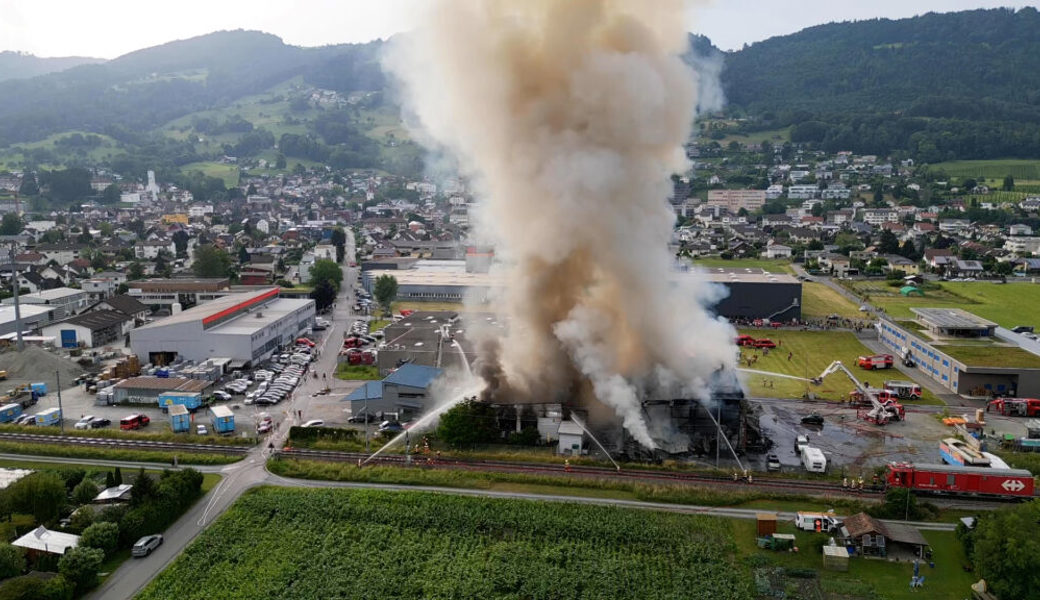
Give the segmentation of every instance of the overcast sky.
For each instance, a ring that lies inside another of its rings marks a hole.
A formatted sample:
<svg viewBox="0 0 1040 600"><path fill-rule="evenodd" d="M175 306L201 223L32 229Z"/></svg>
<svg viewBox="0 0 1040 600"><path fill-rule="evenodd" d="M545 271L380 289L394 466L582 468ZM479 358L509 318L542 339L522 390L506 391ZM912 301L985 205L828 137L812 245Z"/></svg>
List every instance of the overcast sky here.
<svg viewBox="0 0 1040 600"><path fill-rule="evenodd" d="M310 46L383 38L413 26L415 8L425 0L207 0L0 0L0 50L26 51L41 56L65 56L74 55L113 58L129 51L225 29L254 29L274 33L290 44ZM793 0L717 0L697 3L699 8L686 15L690 30L709 36L718 46L728 50L777 35L789 34L813 25L834 21L870 19L877 17L900 18L933 11L948 11L1005 6L1036 6L1036 2L988 0Z"/></svg>

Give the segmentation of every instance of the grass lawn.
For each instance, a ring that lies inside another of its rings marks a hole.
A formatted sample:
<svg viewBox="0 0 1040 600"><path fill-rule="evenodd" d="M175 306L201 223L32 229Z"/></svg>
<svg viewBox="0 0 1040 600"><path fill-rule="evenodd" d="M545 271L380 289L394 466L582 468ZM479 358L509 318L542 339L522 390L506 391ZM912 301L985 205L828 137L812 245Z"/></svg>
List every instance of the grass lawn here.
<svg viewBox="0 0 1040 600"><path fill-rule="evenodd" d="M858 309L858 305L854 304L845 297L824 284L816 282L803 282L802 287L802 315L804 319L824 318L832 314L836 314L842 317L853 319L861 319L864 315Z"/></svg>
<svg viewBox="0 0 1040 600"><path fill-rule="evenodd" d="M224 164L218 162L208 161L206 162L197 162L187 164L181 167L181 172L188 173L194 171L201 171L207 176L220 178L224 180L226 186L231 187L237 185L239 180L239 169L237 165Z"/></svg>
<svg viewBox="0 0 1040 600"><path fill-rule="evenodd" d="M379 373L378 367L366 365L350 365L344 362L339 364L334 375L341 380L378 380L382 379Z"/></svg>
<svg viewBox="0 0 1040 600"><path fill-rule="evenodd" d="M1023 180L1035 180L1040 179L1040 161L1036 160L1010 159L998 159L994 160L975 160L953 161L944 162L931 165L932 170L943 170L948 175L954 177L994 180L1001 182L1006 175L1012 175L1016 181Z"/></svg>
<svg viewBox="0 0 1040 600"><path fill-rule="evenodd" d="M833 360L840 360L863 380L875 380L874 384L880 384L885 375L863 371L861 377L855 364L857 356L874 354L850 332L822 331L769 331L752 329L739 331L758 338L767 337L780 345L767 354L749 349L742 349L742 354L745 358L757 355L759 359L750 368L745 361L741 367L801 378L817 377ZM854 386L843 373L835 373L827 377L821 386L815 386L804 380L768 374L745 372L747 386L751 395L757 397L801 398L808 392L814 393L816 397L832 401L844 401ZM920 404L941 404L940 400L926 389ZM788 361L788 353L793 357Z"/></svg>
<svg viewBox="0 0 1040 600"><path fill-rule="evenodd" d="M961 565L966 563L963 548L953 532L922 531L933 551L934 570L925 563L920 564L920 573L926 577L924 589L916 592L910 591L909 582L913 573L912 562L891 562L880 559L851 558L848 572L823 570L821 555L811 550L812 533L795 530L793 523L780 523L778 528L780 533L794 533L801 551L797 553L780 552L758 549L755 540L755 522L750 520L733 521L733 528L738 551L746 560L767 561L770 565L794 569L812 569L818 572L823 590L842 593L832 597L850 600L881 598L892 600L915 598L942 598L956 599L970 597L969 587L974 581L973 575L962 570Z"/></svg>
<svg viewBox="0 0 1040 600"><path fill-rule="evenodd" d="M1032 324L1036 314L1036 307L1040 305L1040 285L1023 282L1015 282L1004 284L989 282L942 282L939 289L926 291L924 297L915 296L905 297L900 294L898 288L888 287L884 281L855 281L848 285L861 297L866 294L870 303L883 308L892 317L898 319L915 319L910 308L960 308L1008 328L1023 324Z"/></svg>
<svg viewBox="0 0 1040 600"><path fill-rule="evenodd" d="M369 330L374 332L385 327L391 323L391 321L387 319L376 319L369 322Z"/></svg>
<svg viewBox="0 0 1040 600"><path fill-rule="evenodd" d="M941 345L936 347L969 366L1007 366L1012 365L1025 368L1040 368L1040 356L1031 353L1016 347L989 345Z"/></svg>
<svg viewBox="0 0 1040 600"><path fill-rule="evenodd" d="M793 274L789 261L781 259L759 259L751 258L729 259L724 259L717 257L700 257L692 260L692 264L705 269L709 269L717 267L734 268L759 268L772 273L782 273Z"/></svg>

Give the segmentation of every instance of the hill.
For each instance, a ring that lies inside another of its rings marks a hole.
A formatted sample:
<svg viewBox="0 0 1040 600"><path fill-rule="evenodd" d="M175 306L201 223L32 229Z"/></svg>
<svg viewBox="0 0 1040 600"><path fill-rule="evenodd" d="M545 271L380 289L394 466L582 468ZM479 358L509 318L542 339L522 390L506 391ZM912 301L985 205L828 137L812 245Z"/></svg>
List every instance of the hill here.
<svg viewBox="0 0 1040 600"><path fill-rule="evenodd" d="M15 79L29 78L66 70L80 65L102 63L103 59L83 57L60 57L46 58L24 53L8 51L1 51L0 56L0 81Z"/></svg>
<svg viewBox="0 0 1040 600"><path fill-rule="evenodd" d="M883 19L822 25L756 43L740 51L727 54L722 80L730 106L758 118L761 129L778 129L792 124L791 141L818 145L825 150L849 149L860 152L886 154L894 150L927 162L969 158L1040 157L1040 13L1035 8L962 11L896 20Z"/></svg>

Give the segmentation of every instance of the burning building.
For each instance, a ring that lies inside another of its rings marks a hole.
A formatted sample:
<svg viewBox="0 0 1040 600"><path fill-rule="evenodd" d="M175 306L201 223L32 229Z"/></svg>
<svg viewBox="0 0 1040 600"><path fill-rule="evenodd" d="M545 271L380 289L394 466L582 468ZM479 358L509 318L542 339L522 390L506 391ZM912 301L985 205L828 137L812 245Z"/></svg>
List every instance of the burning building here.
<svg viewBox="0 0 1040 600"><path fill-rule="evenodd" d="M383 62L399 81L407 122L416 137L435 153L449 155L472 184L478 200L471 215L474 243L494 246L497 262L491 273L507 282L490 302L509 325L507 331L469 328L480 358L474 372L484 379L484 397L498 403L558 403L587 411L590 425L601 430L619 422L629 439L644 448L683 446L682 419L654 417L664 405L645 403L652 398L686 398L710 405L718 372L735 372L737 358L731 325L708 310L726 291L695 276L674 283L672 257L667 246L675 219L666 201L672 190L671 175L689 168L683 148L696 116L698 91L718 87L713 75L695 73L681 58L688 48L683 1L663 0L650 3L615 0L530 0L523 2L486 2L482 0L441 0L425 4L420 28L396 40Z"/></svg>

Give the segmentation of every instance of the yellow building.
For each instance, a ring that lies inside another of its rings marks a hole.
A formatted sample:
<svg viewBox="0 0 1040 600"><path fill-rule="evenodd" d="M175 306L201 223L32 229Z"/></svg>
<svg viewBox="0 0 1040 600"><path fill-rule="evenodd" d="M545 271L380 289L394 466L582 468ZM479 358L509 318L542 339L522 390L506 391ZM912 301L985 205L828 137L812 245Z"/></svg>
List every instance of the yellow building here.
<svg viewBox="0 0 1040 600"><path fill-rule="evenodd" d="M188 214L182 213L175 213L173 214L169 214L163 215L161 219L162 223L167 225L177 223L177 224L188 225L189 221L189 217Z"/></svg>

